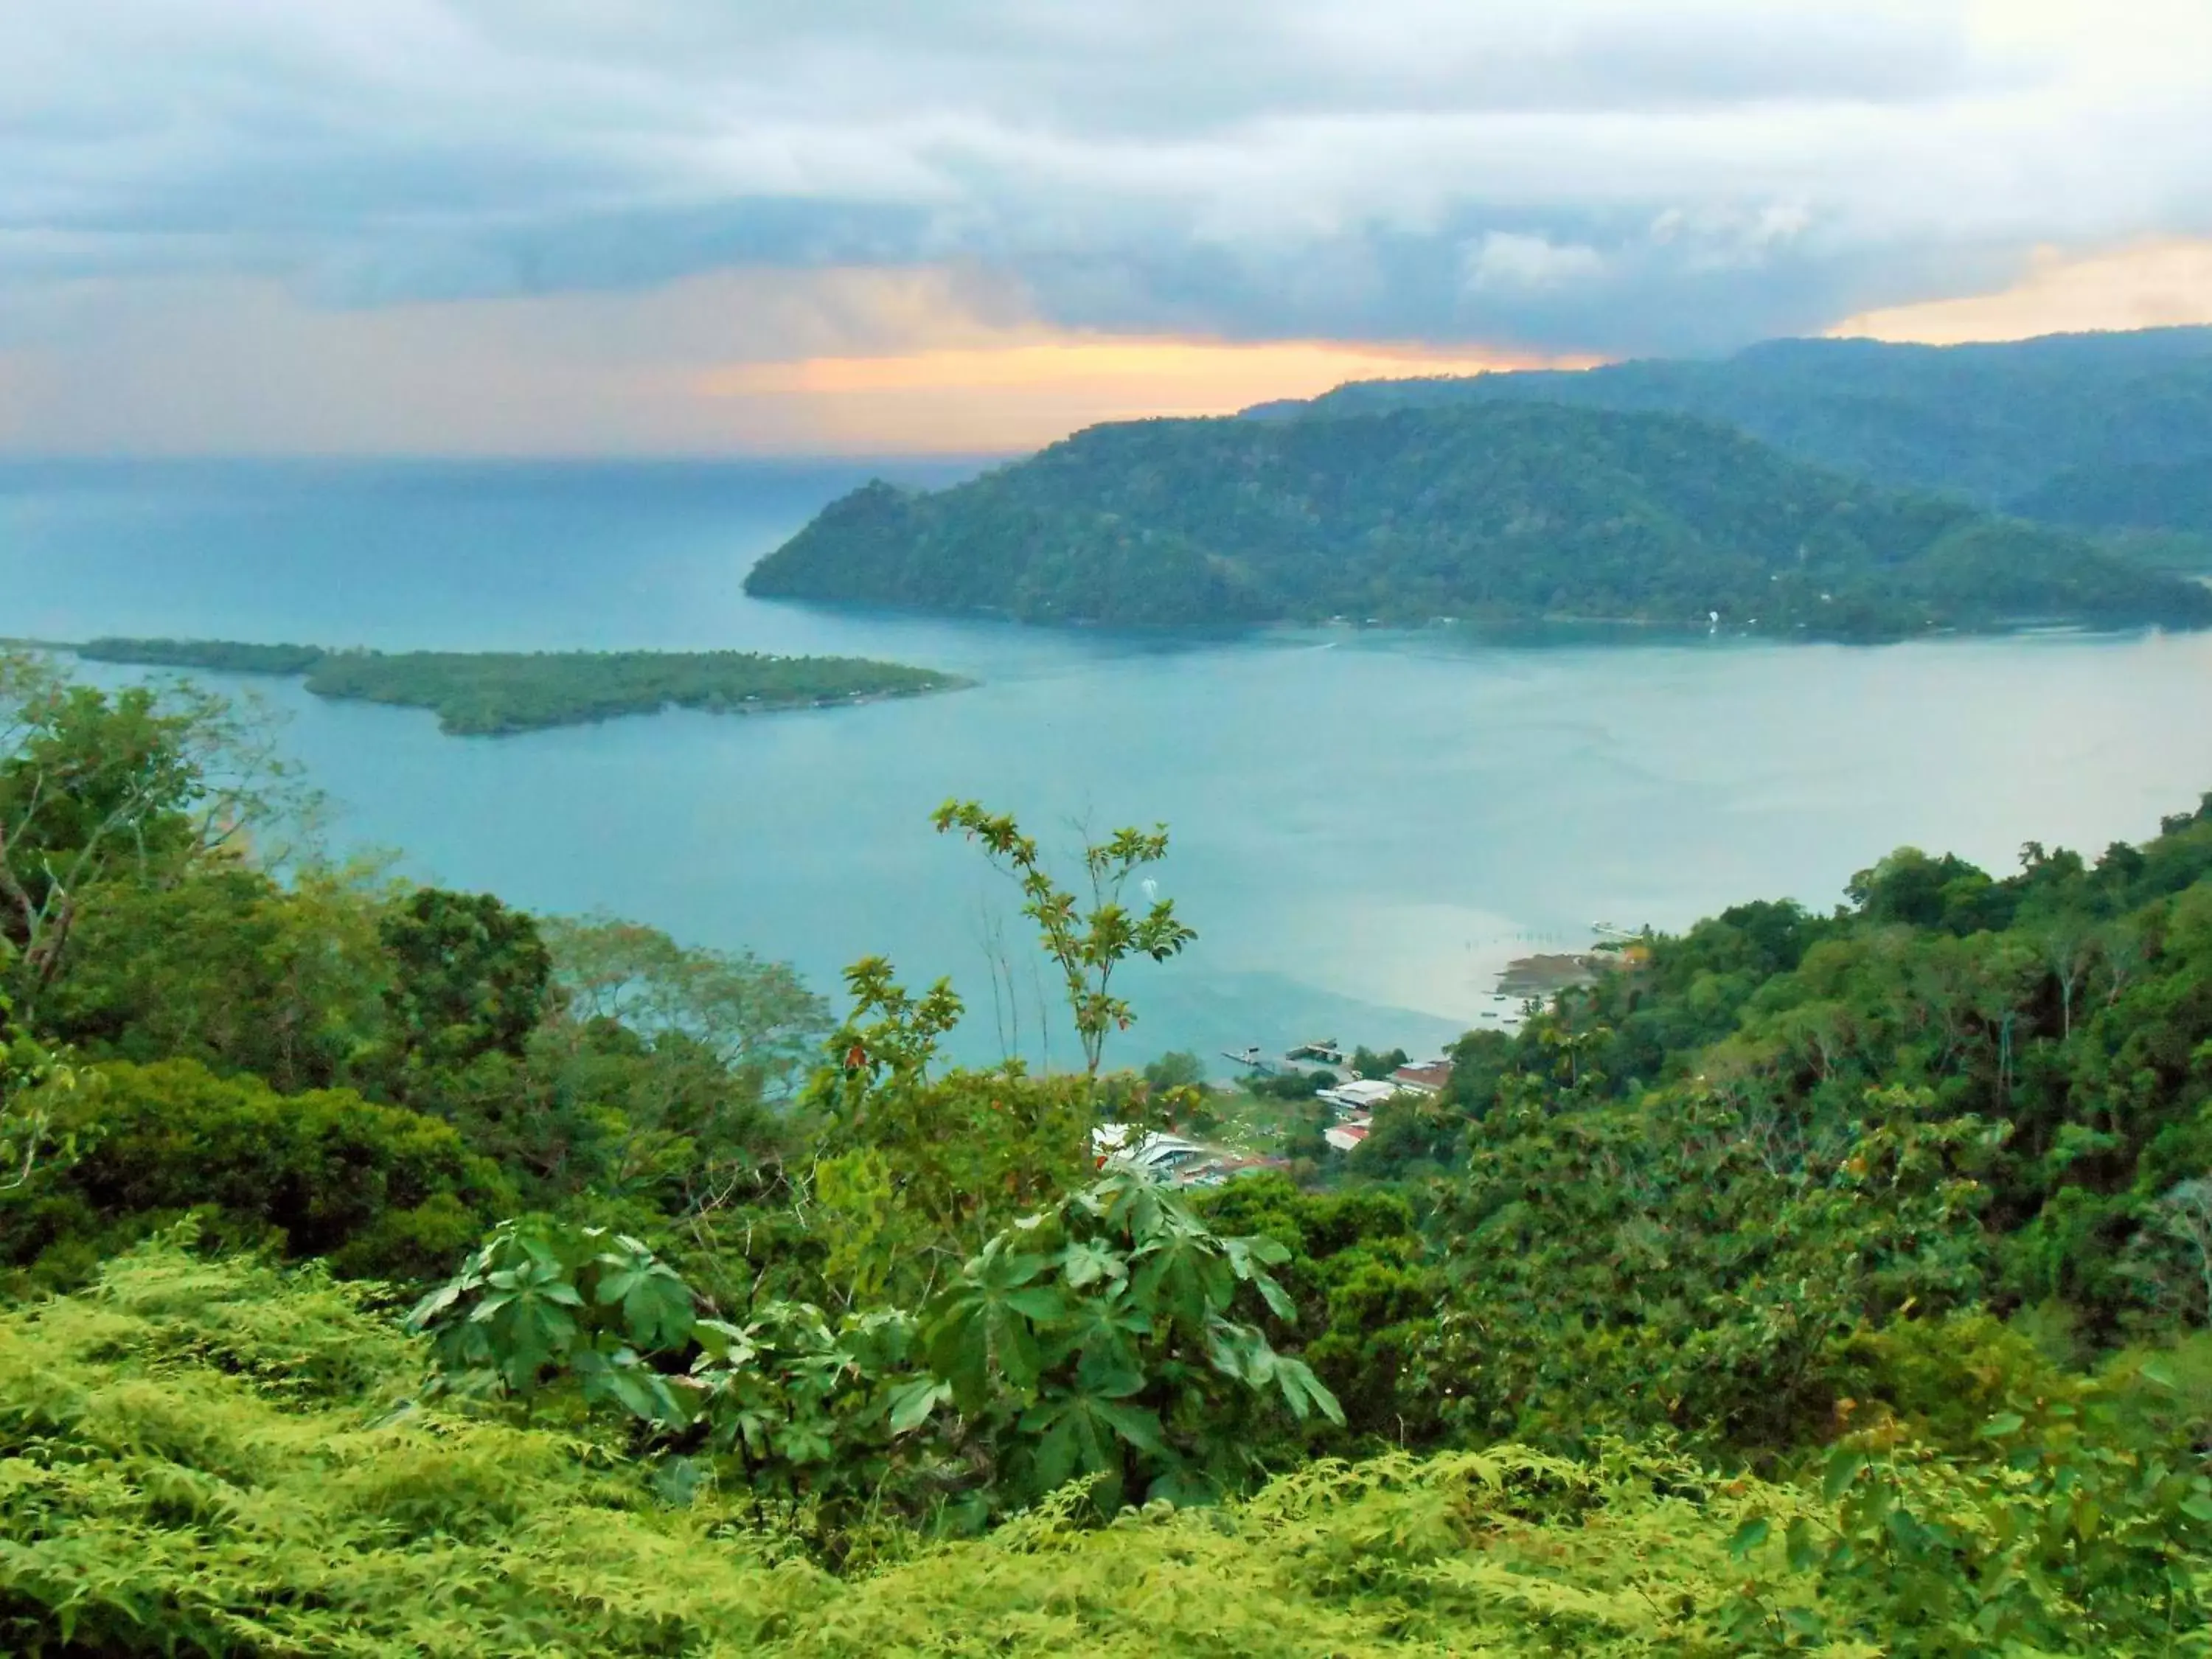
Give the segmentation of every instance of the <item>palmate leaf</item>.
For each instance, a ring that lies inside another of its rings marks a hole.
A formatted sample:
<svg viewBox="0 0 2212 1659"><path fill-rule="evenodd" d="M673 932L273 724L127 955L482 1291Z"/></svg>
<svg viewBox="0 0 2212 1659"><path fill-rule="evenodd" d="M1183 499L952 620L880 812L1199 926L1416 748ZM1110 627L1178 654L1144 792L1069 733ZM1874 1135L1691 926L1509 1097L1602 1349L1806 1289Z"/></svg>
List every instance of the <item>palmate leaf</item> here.
<svg viewBox="0 0 2212 1659"><path fill-rule="evenodd" d="M692 1413L664 1377L646 1367L617 1370L609 1373L609 1385L617 1400L638 1417L664 1428L679 1428L689 1423Z"/></svg>
<svg viewBox="0 0 2212 1659"><path fill-rule="evenodd" d="M692 1368L696 1372L719 1363L726 1363L735 1369L751 1365L760 1351L754 1339L755 1328L741 1328L717 1319L701 1319L695 1322L693 1334L702 1350Z"/></svg>
<svg viewBox="0 0 2212 1659"><path fill-rule="evenodd" d="M1125 1399L1142 1391L1146 1376L1131 1352L1126 1348L1115 1349L1103 1344L1085 1351L1075 1371L1079 1391L1104 1399Z"/></svg>
<svg viewBox="0 0 2212 1659"><path fill-rule="evenodd" d="M1226 1257L1219 1252L1213 1237L1194 1224L1164 1228L1158 1237L1138 1250L1139 1263L1133 1276L1132 1294L1141 1305L1171 1317L1191 1330L1202 1328L1212 1313L1228 1305L1234 1293L1235 1274Z"/></svg>
<svg viewBox="0 0 2212 1659"><path fill-rule="evenodd" d="M1209 1322L1205 1340L1208 1362L1218 1373L1255 1388L1264 1387L1272 1378L1273 1352L1257 1330L1217 1317Z"/></svg>
<svg viewBox="0 0 2212 1659"><path fill-rule="evenodd" d="M768 1440L777 1455L797 1465L828 1462L835 1454L835 1444L823 1422L789 1423L770 1431Z"/></svg>
<svg viewBox="0 0 2212 1659"><path fill-rule="evenodd" d="M545 1269L542 1273L533 1268L493 1273L488 1281L495 1290L507 1294L487 1298L485 1305L504 1305L508 1300L552 1303L576 1308L585 1305L584 1297L575 1287L564 1279L553 1276L559 1269Z"/></svg>
<svg viewBox="0 0 2212 1659"><path fill-rule="evenodd" d="M1004 1305L1036 1323L1042 1324L1054 1322L1065 1317L1067 1304L1061 1292L1052 1286L1036 1286L1010 1292L1004 1299Z"/></svg>
<svg viewBox="0 0 2212 1659"><path fill-rule="evenodd" d="M1076 1298L1054 1328L1044 1360L1047 1370L1055 1369L1078 1353L1089 1364L1094 1356L1133 1366L1136 1340L1151 1334L1154 1322L1125 1296L1126 1284L1115 1284L1104 1295Z"/></svg>
<svg viewBox="0 0 2212 1659"><path fill-rule="evenodd" d="M1159 1421L1151 1410L1125 1403L1124 1389L1110 1393L1081 1389L1053 1394L1024 1413L1018 1423L1024 1431L1038 1436L1035 1456L1035 1479L1039 1492L1057 1488L1076 1474L1091 1474L1120 1470L1123 1444L1157 1456L1168 1453Z"/></svg>
<svg viewBox="0 0 2212 1659"><path fill-rule="evenodd" d="M902 1310L882 1309L846 1317L837 1335L840 1348L863 1373L881 1376L909 1369L917 1331L915 1317Z"/></svg>
<svg viewBox="0 0 2212 1659"><path fill-rule="evenodd" d="M598 1289L601 1303L619 1300L626 1332L631 1340L647 1351L665 1351L681 1347L690 1340L696 1318L693 1296L681 1279L665 1264L653 1262L641 1267L611 1276Z"/></svg>
<svg viewBox="0 0 2212 1659"><path fill-rule="evenodd" d="M636 1352L623 1346L606 1354L592 1349L583 1349L572 1357L571 1364L582 1381L586 1401L594 1403L610 1402L618 1406L641 1421L665 1427L679 1427L691 1420L691 1410L676 1395L666 1379L644 1364Z"/></svg>
<svg viewBox="0 0 2212 1659"><path fill-rule="evenodd" d="M1062 1415L1053 1420L1038 1442L1035 1454L1034 1485L1040 1492L1051 1491L1066 1483L1079 1467L1086 1473L1102 1470L1107 1466L1104 1437L1087 1417ZM1024 1427L1034 1430L1037 1426L1024 1419Z"/></svg>
<svg viewBox="0 0 2212 1659"><path fill-rule="evenodd" d="M1112 1429L1118 1437L1133 1447L1156 1455L1164 1454L1167 1449L1163 1438L1161 1425L1156 1414L1149 1409L1107 1399L1093 1398L1087 1400L1087 1409Z"/></svg>
<svg viewBox="0 0 2212 1659"><path fill-rule="evenodd" d="M1133 1170L1118 1170L1077 1196L1076 1202L1140 1246L1156 1241L1168 1223L1170 1212L1158 1185L1149 1176Z"/></svg>
<svg viewBox="0 0 2212 1659"><path fill-rule="evenodd" d="M1239 1279L1252 1279L1261 1267L1279 1266L1291 1260L1291 1251L1277 1239L1263 1235L1221 1239L1220 1244Z"/></svg>
<svg viewBox="0 0 2212 1659"><path fill-rule="evenodd" d="M1058 1262L1064 1282L1072 1289L1082 1290L1108 1279L1118 1280L1127 1276L1127 1259L1095 1242L1085 1240L1069 1243L1060 1253Z"/></svg>
<svg viewBox="0 0 2212 1659"><path fill-rule="evenodd" d="M1018 1393L1025 1394L1035 1389L1042 1373L1042 1357L1034 1326L1060 1319L1066 1304L1057 1288L1031 1283L1048 1263L1044 1255L1011 1249L1002 1235L963 1267L961 1279L940 1296L925 1328L924 1348L933 1370L951 1384L962 1409L973 1413L985 1405L994 1370Z"/></svg>

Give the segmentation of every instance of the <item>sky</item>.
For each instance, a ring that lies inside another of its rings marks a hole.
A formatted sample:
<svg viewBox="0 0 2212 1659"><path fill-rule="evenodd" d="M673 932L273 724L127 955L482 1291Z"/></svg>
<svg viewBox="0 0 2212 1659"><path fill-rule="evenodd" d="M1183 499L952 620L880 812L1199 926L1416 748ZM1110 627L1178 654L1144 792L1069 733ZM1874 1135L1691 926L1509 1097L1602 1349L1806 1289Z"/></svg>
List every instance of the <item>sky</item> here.
<svg viewBox="0 0 2212 1659"><path fill-rule="evenodd" d="M1358 378L1725 351L1764 337L1838 333L1943 342L2212 319L2212 0L0 0L0 450L22 453L599 454L987 453L1031 447L1097 419L1220 412Z"/></svg>

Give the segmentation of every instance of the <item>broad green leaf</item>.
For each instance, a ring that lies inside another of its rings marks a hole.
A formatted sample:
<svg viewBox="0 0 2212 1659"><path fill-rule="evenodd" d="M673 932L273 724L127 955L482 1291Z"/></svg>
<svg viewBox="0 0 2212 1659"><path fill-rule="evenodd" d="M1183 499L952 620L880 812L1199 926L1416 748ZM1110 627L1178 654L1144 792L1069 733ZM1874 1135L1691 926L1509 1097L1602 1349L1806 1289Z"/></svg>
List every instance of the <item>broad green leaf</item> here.
<svg viewBox="0 0 2212 1659"><path fill-rule="evenodd" d="M1909 1549L1917 1550L1924 1547L1929 1540L1928 1529L1911 1511L1900 1506L1890 1509L1885 1517L1886 1527L1899 1544Z"/></svg>
<svg viewBox="0 0 2212 1659"><path fill-rule="evenodd" d="M1040 1440L1035 1451L1036 1480L1039 1491L1049 1491L1064 1485L1074 1471L1078 1455L1073 1424L1063 1414Z"/></svg>
<svg viewBox="0 0 2212 1659"><path fill-rule="evenodd" d="M814 1464L829 1462L835 1454L835 1444L822 1425L813 1424L789 1424L770 1432L769 1442L780 1455L796 1464Z"/></svg>
<svg viewBox="0 0 2212 1659"><path fill-rule="evenodd" d="M1303 1360L1278 1355L1273 1358L1273 1370L1277 1382L1295 1416L1303 1421L1310 1408L1316 1408L1331 1422L1340 1428L1346 1425L1346 1416L1337 1398Z"/></svg>
<svg viewBox="0 0 2212 1659"><path fill-rule="evenodd" d="M1081 1290L1107 1279L1121 1279L1127 1273L1127 1262L1121 1255L1092 1241L1081 1241L1069 1244L1060 1254L1060 1263L1063 1279L1071 1289Z"/></svg>
<svg viewBox="0 0 2212 1659"><path fill-rule="evenodd" d="M453 1307L463 1293L462 1283L457 1279L422 1297L406 1316L405 1324L410 1330L422 1331L440 1314Z"/></svg>
<svg viewBox="0 0 2212 1659"><path fill-rule="evenodd" d="M1042 1361L1036 1340L1029 1326L1018 1319L1007 1320L995 1333L994 1352L1002 1375L1012 1387L1024 1393L1035 1388L1041 1376Z"/></svg>
<svg viewBox="0 0 2212 1659"><path fill-rule="evenodd" d="M1801 1516L1791 1520L1785 1534L1785 1547L1788 1560L1792 1570L1802 1572L1811 1570L1819 1562L1820 1552L1809 1520Z"/></svg>
<svg viewBox="0 0 2212 1659"><path fill-rule="evenodd" d="M696 1316L691 1291L672 1270L659 1266L637 1276L621 1299L626 1332L640 1346L657 1350L679 1347L690 1337Z"/></svg>
<svg viewBox="0 0 2212 1659"><path fill-rule="evenodd" d="M1126 1347L1102 1344L1085 1349L1077 1368L1077 1382L1085 1393L1108 1398L1122 1399L1142 1390L1145 1379L1133 1355Z"/></svg>
<svg viewBox="0 0 2212 1659"><path fill-rule="evenodd" d="M648 1422L672 1423L681 1419L674 1401L659 1378L635 1367L611 1368L604 1374L604 1387L609 1394L637 1418Z"/></svg>
<svg viewBox="0 0 2212 1659"><path fill-rule="evenodd" d="M1846 1448L1840 1448L1830 1456L1825 1473L1822 1486L1823 1495L1830 1503L1838 1500L1849 1488L1866 1466L1867 1460L1863 1453Z"/></svg>
<svg viewBox="0 0 2212 1659"><path fill-rule="evenodd" d="M894 1434L908 1433L927 1421L938 1406L951 1400L951 1387L933 1377L922 1377L898 1385L890 1393L890 1425Z"/></svg>
<svg viewBox="0 0 2212 1659"><path fill-rule="evenodd" d="M1272 1276L1265 1273L1255 1273L1251 1281L1259 1291L1267 1305L1276 1316L1287 1323L1295 1322L1296 1310L1291 1299Z"/></svg>
<svg viewBox="0 0 2212 1659"><path fill-rule="evenodd" d="M1089 1408L1115 1431L1123 1440L1142 1450L1157 1455L1165 1450L1158 1419L1152 1411L1107 1400L1092 1401Z"/></svg>
<svg viewBox="0 0 2212 1659"><path fill-rule="evenodd" d="M1060 1291L1053 1286L1037 1286L1010 1292L1004 1297L1004 1305L1036 1324L1048 1324L1064 1317L1067 1304Z"/></svg>

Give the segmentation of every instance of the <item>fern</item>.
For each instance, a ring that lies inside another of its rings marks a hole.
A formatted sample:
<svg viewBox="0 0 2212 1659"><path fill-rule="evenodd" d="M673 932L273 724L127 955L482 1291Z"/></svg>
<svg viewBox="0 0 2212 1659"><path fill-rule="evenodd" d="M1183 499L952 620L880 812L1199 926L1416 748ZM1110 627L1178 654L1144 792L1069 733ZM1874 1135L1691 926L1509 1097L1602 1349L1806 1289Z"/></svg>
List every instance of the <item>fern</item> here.
<svg viewBox="0 0 2212 1659"><path fill-rule="evenodd" d="M2166 1524L2212 1503L2178 1473L2168 1510L2125 1506L2147 1472L2069 1454L2059 1429L1996 1420L2007 1461L1984 1468L1901 1444L1844 1446L1826 1487L1720 1478L1675 1451L1611 1442L1574 1461L1520 1447L1306 1464L1241 1502L1194 1510L1158 1501L1103 1522L1085 1486L1066 1486L983 1539L929 1542L894 1531L842 1577L809 1562L780 1521L804 1518L709 1484L682 1505L664 1502L617 1445L546 1427L522 1427L415 1396L428 1357L353 1286L249 1261L206 1261L169 1238L112 1262L91 1291L0 1315L0 1650L22 1655L416 1656L761 1656L764 1659L1085 1654L1141 1659L1473 1655L1964 1654L2002 1650L2009 1630L2042 1652L2203 1654L2204 1532ZM2051 1536L2014 1557L2021 1506L2063 1468L2104 1495L2095 1548Z"/></svg>

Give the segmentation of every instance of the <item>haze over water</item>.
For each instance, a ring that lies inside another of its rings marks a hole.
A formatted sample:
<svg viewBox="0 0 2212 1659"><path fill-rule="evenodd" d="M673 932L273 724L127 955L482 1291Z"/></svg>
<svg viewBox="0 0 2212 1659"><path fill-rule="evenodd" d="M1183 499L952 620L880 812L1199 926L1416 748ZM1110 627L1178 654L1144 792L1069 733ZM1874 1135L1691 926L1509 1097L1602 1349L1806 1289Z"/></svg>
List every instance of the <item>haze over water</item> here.
<svg viewBox="0 0 2212 1659"><path fill-rule="evenodd" d="M977 690L915 702L743 720L682 713L498 739L444 738L428 713L319 702L288 681L246 681L292 715L286 742L332 799L339 843L396 848L408 873L554 911L607 910L659 925L684 939L792 960L825 993L854 957L890 954L912 984L950 973L970 1000L969 1056L998 1051L988 940L1000 927L1025 989L1022 1036L1037 1027L1026 928L975 852L933 836L927 814L950 794L1012 808L1046 842L1075 845L1074 823L1169 823L1176 852L1160 882L1200 935L1182 961L1130 972L1140 1024L1118 1047L1121 1060L1325 1036L1424 1049L1498 1012L1493 976L1511 957L1587 944L1592 921L1677 927L1735 901L1784 895L1826 907L1853 872L1905 842L2007 869L2025 839L2094 849L2144 836L2212 785L2212 636L2028 636L1864 648L1615 635L1501 642L1455 631L1144 637L807 610L747 599L744 568L870 467L757 464L668 466L19 465L0 468L0 634L52 639L124 634L455 648L728 648L872 655L972 675ZM933 483L951 469L904 463L898 476Z"/></svg>

